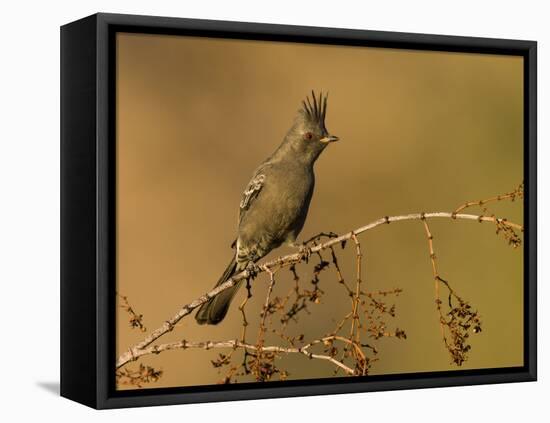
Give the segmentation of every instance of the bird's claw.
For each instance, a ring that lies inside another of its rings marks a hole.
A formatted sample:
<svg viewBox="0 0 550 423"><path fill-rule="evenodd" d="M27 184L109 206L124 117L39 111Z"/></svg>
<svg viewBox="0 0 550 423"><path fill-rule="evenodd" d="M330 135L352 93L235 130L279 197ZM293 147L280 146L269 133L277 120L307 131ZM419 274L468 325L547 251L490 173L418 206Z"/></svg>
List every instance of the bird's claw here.
<svg viewBox="0 0 550 423"><path fill-rule="evenodd" d="M258 274L260 272L260 268L253 262L251 261L247 264L246 269L247 271L250 279L254 279Z"/></svg>
<svg viewBox="0 0 550 423"><path fill-rule="evenodd" d="M312 251L310 247L306 244L303 244L299 246L299 253L301 257L301 259L305 261L307 263L312 253Z"/></svg>

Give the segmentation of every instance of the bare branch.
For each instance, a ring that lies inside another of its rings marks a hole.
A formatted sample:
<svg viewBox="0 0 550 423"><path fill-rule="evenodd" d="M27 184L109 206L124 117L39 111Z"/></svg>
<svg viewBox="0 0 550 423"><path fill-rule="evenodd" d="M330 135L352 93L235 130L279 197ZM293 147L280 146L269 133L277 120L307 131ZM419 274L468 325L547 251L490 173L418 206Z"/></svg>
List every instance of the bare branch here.
<svg viewBox="0 0 550 423"><path fill-rule="evenodd" d="M337 237L333 237L322 243L317 244L310 249L310 253L316 253L352 239L358 235L382 225L400 221L410 221L437 218L461 219L482 222L493 222L499 227L523 231L523 226L509 221L491 216L458 213L454 212L434 212L430 213L418 213L388 217L383 217L353 231ZM188 315L195 309L223 291L233 286L238 282L245 279L250 280L251 273L247 269L210 291L184 306L171 318L160 327L148 335L145 339L133 346L119 356L116 363L117 369L141 356L142 351L163 335L172 331L176 324L184 317ZM281 268L291 266L307 259L303 252L297 252L260 264L256 273L266 272L274 273ZM326 360L333 361L332 357L327 356Z"/></svg>
<svg viewBox="0 0 550 423"><path fill-rule="evenodd" d="M348 374L353 375L354 371L346 365L327 355L312 353L308 350L313 346L328 341L337 339L347 343L349 341L345 338L334 336L329 336L311 342L301 347L260 346L246 343L239 340L213 341L189 342L185 340L147 347L138 351L134 359L136 359L145 355L158 354L164 351L181 349L183 350L192 348L208 350L218 348L233 348L231 349L242 348L248 350L257 351L261 350L265 352L288 353L286 354L295 353L302 354L311 359L318 359L328 361L339 367Z"/></svg>
<svg viewBox="0 0 550 423"><path fill-rule="evenodd" d="M514 202L516 198L524 199L524 183L522 182L514 191L504 194L477 201L473 201L467 202L455 209L454 213L458 213L469 207L478 206L483 208L487 203L496 202L509 199Z"/></svg>

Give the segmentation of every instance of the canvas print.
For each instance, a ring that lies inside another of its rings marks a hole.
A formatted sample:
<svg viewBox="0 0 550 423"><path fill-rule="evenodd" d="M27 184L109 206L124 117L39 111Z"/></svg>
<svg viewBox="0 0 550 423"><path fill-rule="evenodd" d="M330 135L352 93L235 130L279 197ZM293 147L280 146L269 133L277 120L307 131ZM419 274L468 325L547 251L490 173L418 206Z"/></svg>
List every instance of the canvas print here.
<svg viewBox="0 0 550 423"><path fill-rule="evenodd" d="M116 341L116 390L129 390L338 378L364 378L388 375L520 367L524 365L524 156L524 59L520 56L131 33L116 34Z"/></svg>

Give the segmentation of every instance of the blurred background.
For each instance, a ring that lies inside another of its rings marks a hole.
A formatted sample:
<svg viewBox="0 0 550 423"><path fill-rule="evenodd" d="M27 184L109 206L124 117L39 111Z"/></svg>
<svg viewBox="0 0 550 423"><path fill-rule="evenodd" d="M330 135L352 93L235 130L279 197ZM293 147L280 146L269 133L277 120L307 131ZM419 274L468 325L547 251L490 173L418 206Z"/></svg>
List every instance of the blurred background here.
<svg viewBox="0 0 550 423"><path fill-rule="evenodd" d="M302 100L312 89L330 91L326 128L342 140L328 147L316 163L316 186L302 240L322 231L346 232L383 216L425 211L451 211L464 202L512 191L523 179L523 63L520 57L215 39L160 35L118 34L117 47L117 292L127 297L149 330L157 328L182 306L212 288L232 255L230 245L235 237L240 196L256 166L280 144ZM502 237L495 236L495 226L467 221L430 220L441 275L482 314L483 331L473 337L469 360L459 369L519 366L523 364L523 248L513 250ZM360 237L365 257L365 281L367 290L402 288L404 292L395 300L397 316L387 324L406 330L407 340L383 339L378 343L379 354L370 374L456 370L442 342L434 302L433 281L424 230L420 222L404 222L378 228ZM217 383L221 376L210 362L223 350L185 350L146 357L141 361L165 372L159 381L145 387L168 387ZM302 315L295 331L312 339L328 332L349 309L349 302L330 270L321 275L322 302L310 305L311 315ZM226 319L219 326L198 326L191 315L161 341L234 339L240 335L241 316L236 307L247 292L240 291ZM289 354L277 362L290 373L289 379L331 377L334 368L326 363ZM120 353L145 336L129 327L127 312L117 307L117 348ZM247 309L254 336L267 285L265 278L256 279ZM522 224L523 210L520 202L491 205L494 213ZM339 254L345 279L353 279L355 258L351 248ZM291 286L291 276L284 271L278 279L274 295L284 295ZM311 279L311 265L299 268L303 281ZM267 256L271 258L291 251L283 247ZM282 342L269 336L265 344Z"/></svg>

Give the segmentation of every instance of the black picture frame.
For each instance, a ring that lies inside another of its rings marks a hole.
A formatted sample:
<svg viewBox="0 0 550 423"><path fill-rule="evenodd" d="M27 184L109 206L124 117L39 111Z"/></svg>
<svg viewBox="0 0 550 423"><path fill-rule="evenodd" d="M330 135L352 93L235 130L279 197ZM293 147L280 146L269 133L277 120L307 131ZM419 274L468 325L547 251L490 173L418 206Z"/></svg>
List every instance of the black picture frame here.
<svg viewBox="0 0 550 423"><path fill-rule="evenodd" d="M536 267L537 220L536 215L537 43L527 41L279 25L98 13L61 27L61 395L97 409L220 401L467 385L512 382L533 381L537 378ZM514 55L524 57L524 181L525 185L524 302L524 367L443 372L277 382L118 391L114 390L114 375L115 251L115 141L115 78L115 35L117 31L327 44Z"/></svg>

